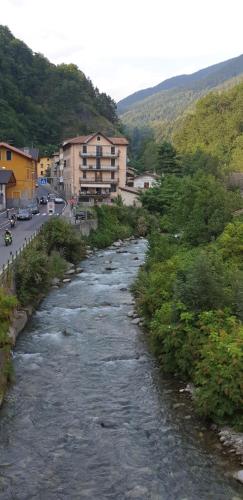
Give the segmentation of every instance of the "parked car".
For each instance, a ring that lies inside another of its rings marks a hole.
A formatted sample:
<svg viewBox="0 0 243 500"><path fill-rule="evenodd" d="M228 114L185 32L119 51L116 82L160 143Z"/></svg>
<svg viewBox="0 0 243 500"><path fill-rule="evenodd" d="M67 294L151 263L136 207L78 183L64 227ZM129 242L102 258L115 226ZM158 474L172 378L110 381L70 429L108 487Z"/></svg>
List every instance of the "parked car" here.
<svg viewBox="0 0 243 500"><path fill-rule="evenodd" d="M86 218L86 212L84 211L78 211L80 212L76 212L75 217L76 222L78 220L85 220Z"/></svg>
<svg viewBox="0 0 243 500"><path fill-rule="evenodd" d="M32 214L30 209L28 208L19 208L17 214L17 219L20 220L28 220L32 219Z"/></svg>
<svg viewBox="0 0 243 500"><path fill-rule="evenodd" d="M37 204L38 203L35 203L28 205L27 209L28 208L31 212L34 215L39 213L39 208Z"/></svg>
<svg viewBox="0 0 243 500"><path fill-rule="evenodd" d="M47 201L47 197L45 196L41 196L40 200L40 204L42 205L46 205L48 200Z"/></svg>
<svg viewBox="0 0 243 500"><path fill-rule="evenodd" d="M54 200L55 203L58 204L64 203L64 200L63 199L59 197L55 197Z"/></svg>

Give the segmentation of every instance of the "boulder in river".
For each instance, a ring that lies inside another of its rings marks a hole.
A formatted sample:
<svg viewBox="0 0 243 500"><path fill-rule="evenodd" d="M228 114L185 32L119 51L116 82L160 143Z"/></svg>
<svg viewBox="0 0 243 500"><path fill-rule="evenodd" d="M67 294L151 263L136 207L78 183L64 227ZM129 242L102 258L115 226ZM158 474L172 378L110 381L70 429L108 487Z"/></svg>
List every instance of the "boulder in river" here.
<svg viewBox="0 0 243 500"><path fill-rule="evenodd" d="M67 271L66 270L65 275L71 275L75 274L75 270L73 269L71 269Z"/></svg>
<svg viewBox="0 0 243 500"><path fill-rule="evenodd" d="M51 284L53 286L57 286L60 282L61 280L58 278L56 277L52 279Z"/></svg>
<svg viewBox="0 0 243 500"><path fill-rule="evenodd" d="M235 473L234 473L233 477L237 480L243 484L243 469L241 470L240 470Z"/></svg>
<svg viewBox="0 0 243 500"><path fill-rule="evenodd" d="M131 322L132 324L137 325L140 323L141 319L139 318L134 318Z"/></svg>
<svg viewBox="0 0 243 500"><path fill-rule="evenodd" d="M67 283L72 281L71 280L70 278L66 278L62 280L63 283Z"/></svg>

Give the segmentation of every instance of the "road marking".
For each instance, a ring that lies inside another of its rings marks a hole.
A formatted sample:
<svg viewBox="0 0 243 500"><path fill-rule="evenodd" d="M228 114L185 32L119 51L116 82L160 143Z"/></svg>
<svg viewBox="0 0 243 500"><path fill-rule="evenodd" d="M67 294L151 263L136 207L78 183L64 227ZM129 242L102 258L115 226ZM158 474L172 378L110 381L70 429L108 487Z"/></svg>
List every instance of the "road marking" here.
<svg viewBox="0 0 243 500"><path fill-rule="evenodd" d="M9 225L9 221L7 222L3 223L5 224L0 225L0 230L3 229Z"/></svg>

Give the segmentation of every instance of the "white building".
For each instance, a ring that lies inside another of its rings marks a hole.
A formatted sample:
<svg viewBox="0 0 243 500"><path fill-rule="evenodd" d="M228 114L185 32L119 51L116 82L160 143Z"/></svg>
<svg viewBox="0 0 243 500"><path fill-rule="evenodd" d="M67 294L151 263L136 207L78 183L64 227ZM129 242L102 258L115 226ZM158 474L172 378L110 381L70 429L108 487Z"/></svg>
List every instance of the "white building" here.
<svg viewBox="0 0 243 500"><path fill-rule="evenodd" d="M155 174L153 174L145 172L145 173L135 176L133 182L133 187L137 189L147 189L155 186L158 181L159 177Z"/></svg>

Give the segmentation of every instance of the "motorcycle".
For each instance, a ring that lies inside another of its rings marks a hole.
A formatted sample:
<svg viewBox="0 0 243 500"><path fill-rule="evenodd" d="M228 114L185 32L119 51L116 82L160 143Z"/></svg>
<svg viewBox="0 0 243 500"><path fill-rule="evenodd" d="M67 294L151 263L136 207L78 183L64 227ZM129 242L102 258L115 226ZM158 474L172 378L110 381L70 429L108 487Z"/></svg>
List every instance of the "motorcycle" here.
<svg viewBox="0 0 243 500"><path fill-rule="evenodd" d="M11 218L10 221L10 227L13 228L15 227L15 218Z"/></svg>
<svg viewBox="0 0 243 500"><path fill-rule="evenodd" d="M6 247L7 246L11 245L12 243L12 236L9 234L5 234L4 239Z"/></svg>

